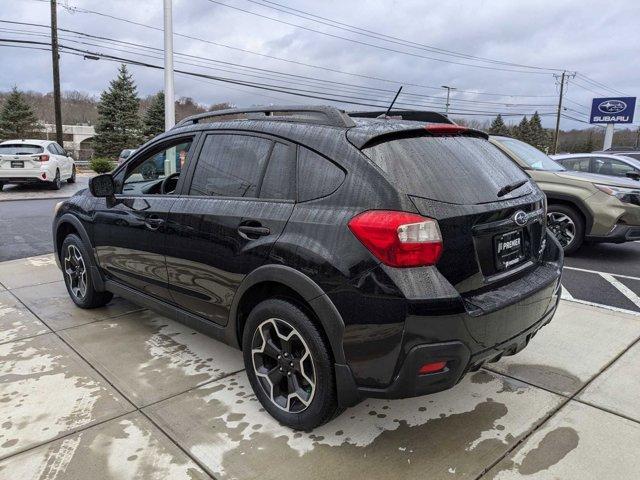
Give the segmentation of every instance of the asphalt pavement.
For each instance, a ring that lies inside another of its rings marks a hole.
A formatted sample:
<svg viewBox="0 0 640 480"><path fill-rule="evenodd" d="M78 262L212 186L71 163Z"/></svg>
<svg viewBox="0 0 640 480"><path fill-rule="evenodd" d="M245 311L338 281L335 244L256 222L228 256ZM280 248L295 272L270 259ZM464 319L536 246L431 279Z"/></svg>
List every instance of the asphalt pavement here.
<svg viewBox="0 0 640 480"><path fill-rule="evenodd" d="M640 242L630 242L623 244L590 244L585 245L573 255L565 258L565 266L563 274L563 286L565 290L565 298L627 310L640 313Z"/></svg>
<svg viewBox="0 0 640 480"><path fill-rule="evenodd" d="M78 174L76 183L70 184L63 182L61 189L56 191L40 185L6 185L0 193L0 261L4 261L40 255L53 252L51 228L54 208L57 203L73 195L76 191L86 188L88 184L89 174Z"/></svg>
<svg viewBox="0 0 640 480"><path fill-rule="evenodd" d="M53 252L51 228L55 203L62 201L58 199L45 199L41 200L27 200L5 201L0 202L0 261L4 261L40 255Z"/></svg>

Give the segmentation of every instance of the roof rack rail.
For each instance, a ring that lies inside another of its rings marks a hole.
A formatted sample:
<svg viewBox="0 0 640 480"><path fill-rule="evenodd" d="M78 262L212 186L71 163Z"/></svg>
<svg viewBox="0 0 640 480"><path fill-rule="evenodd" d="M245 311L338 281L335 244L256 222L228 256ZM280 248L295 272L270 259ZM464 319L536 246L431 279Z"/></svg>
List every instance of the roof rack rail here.
<svg viewBox="0 0 640 480"><path fill-rule="evenodd" d="M238 108L206 112L190 116L185 118L176 124L173 128L177 128L190 124L207 123L207 119L216 119L223 121L225 119L220 117L234 117L227 120L271 120L292 122L309 123L346 128L355 126L354 122L344 111L334 107L326 106L281 106L246 108Z"/></svg>
<svg viewBox="0 0 640 480"><path fill-rule="evenodd" d="M402 120L417 121L432 123L443 123L454 124L448 117L441 113L430 111L408 110L393 110L386 115L387 111L379 111L347 112L350 117L365 118L381 118L390 117L401 117Z"/></svg>

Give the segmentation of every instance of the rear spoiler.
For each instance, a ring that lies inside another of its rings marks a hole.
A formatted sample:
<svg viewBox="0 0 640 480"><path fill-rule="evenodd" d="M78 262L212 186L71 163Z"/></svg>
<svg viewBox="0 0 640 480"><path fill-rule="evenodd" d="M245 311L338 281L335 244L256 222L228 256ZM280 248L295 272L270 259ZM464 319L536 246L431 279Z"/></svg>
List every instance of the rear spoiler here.
<svg viewBox="0 0 640 480"><path fill-rule="evenodd" d="M460 136L481 138L487 140L489 137L487 133L455 124L447 123L431 123L422 127L393 130L376 135L374 134L367 137L361 136L357 138L349 138L350 142L359 149L363 149L372 146L389 141L405 138L412 138L424 136Z"/></svg>
<svg viewBox="0 0 640 480"><path fill-rule="evenodd" d="M385 118L401 120L416 121L427 123L442 123L453 124L455 123L443 114L437 112L429 111L405 110L394 110L388 113L385 111L374 111L352 112L348 112L348 116L356 118Z"/></svg>

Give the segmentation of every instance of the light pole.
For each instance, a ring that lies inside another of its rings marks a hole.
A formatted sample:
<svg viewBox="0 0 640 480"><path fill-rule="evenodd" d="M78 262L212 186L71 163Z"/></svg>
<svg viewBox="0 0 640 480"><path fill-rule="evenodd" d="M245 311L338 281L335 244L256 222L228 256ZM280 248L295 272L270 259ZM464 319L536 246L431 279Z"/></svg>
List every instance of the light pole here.
<svg viewBox="0 0 640 480"><path fill-rule="evenodd" d="M173 52L172 8L172 0L164 0L164 86L165 108L165 130L171 129L175 124L175 106Z"/></svg>
<svg viewBox="0 0 640 480"><path fill-rule="evenodd" d="M445 109L445 116L448 116L449 109L450 103L450 94L451 90L456 90L456 88L454 87L449 86L445 85L442 85L442 89L443 88L447 90L446 104Z"/></svg>

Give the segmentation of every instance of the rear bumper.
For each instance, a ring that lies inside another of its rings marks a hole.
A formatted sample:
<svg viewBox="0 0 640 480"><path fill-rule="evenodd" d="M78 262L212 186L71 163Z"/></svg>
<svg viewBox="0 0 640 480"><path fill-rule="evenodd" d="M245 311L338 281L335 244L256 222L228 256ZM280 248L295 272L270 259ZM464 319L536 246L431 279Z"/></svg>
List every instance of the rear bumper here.
<svg viewBox="0 0 640 480"><path fill-rule="evenodd" d="M41 169L0 169L0 183L37 183L49 181L49 172L43 168Z"/></svg>
<svg viewBox="0 0 640 480"><path fill-rule="evenodd" d="M376 296L368 296L365 302L359 302L356 297L347 297L338 307L344 317L347 312L364 323L347 326L345 333L345 351L346 365L335 365L340 399L350 399L345 406L365 397L398 398L417 396L448 389L457 383L467 372L479 369L483 364L518 352L524 348L539 329L551 320L558 306L561 290L562 249L554 238L547 234L547 244L540 264L499 285L460 296L453 288L451 294L434 300L422 298L389 300L385 303L375 302ZM446 286L433 271L422 271L431 275L410 283L413 289L417 285L437 285L444 294ZM419 369L423 364L446 361L445 370L425 375L419 375ZM374 286L384 284L378 275ZM340 301L342 297L335 295L333 301Z"/></svg>
<svg viewBox="0 0 640 480"><path fill-rule="evenodd" d="M588 241L599 243L624 243L626 242L640 240L640 226L620 224L616 224L610 232L606 235L599 236L595 235L590 235L585 238Z"/></svg>
<svg viewBox="0 0 640 480"><path fill-rule="evenodd" d="M375 388L359 387L358 391L360 398L389 398L393 399L413 397L434 393L448 389L457 384L468 372L478 370L483 364L496 361L505 356L513 355L522 350L543 326L550 322L556 310L560 297L560 288L559 286L553 308L531 327L515 336L497 345L473 354L463 342L457 341L443 343L418 345L412 348L407 355L395 379L388 387L380 389ZM423 375L417 374L423 364L446 360L446 366L442 371Z"/></svg>

